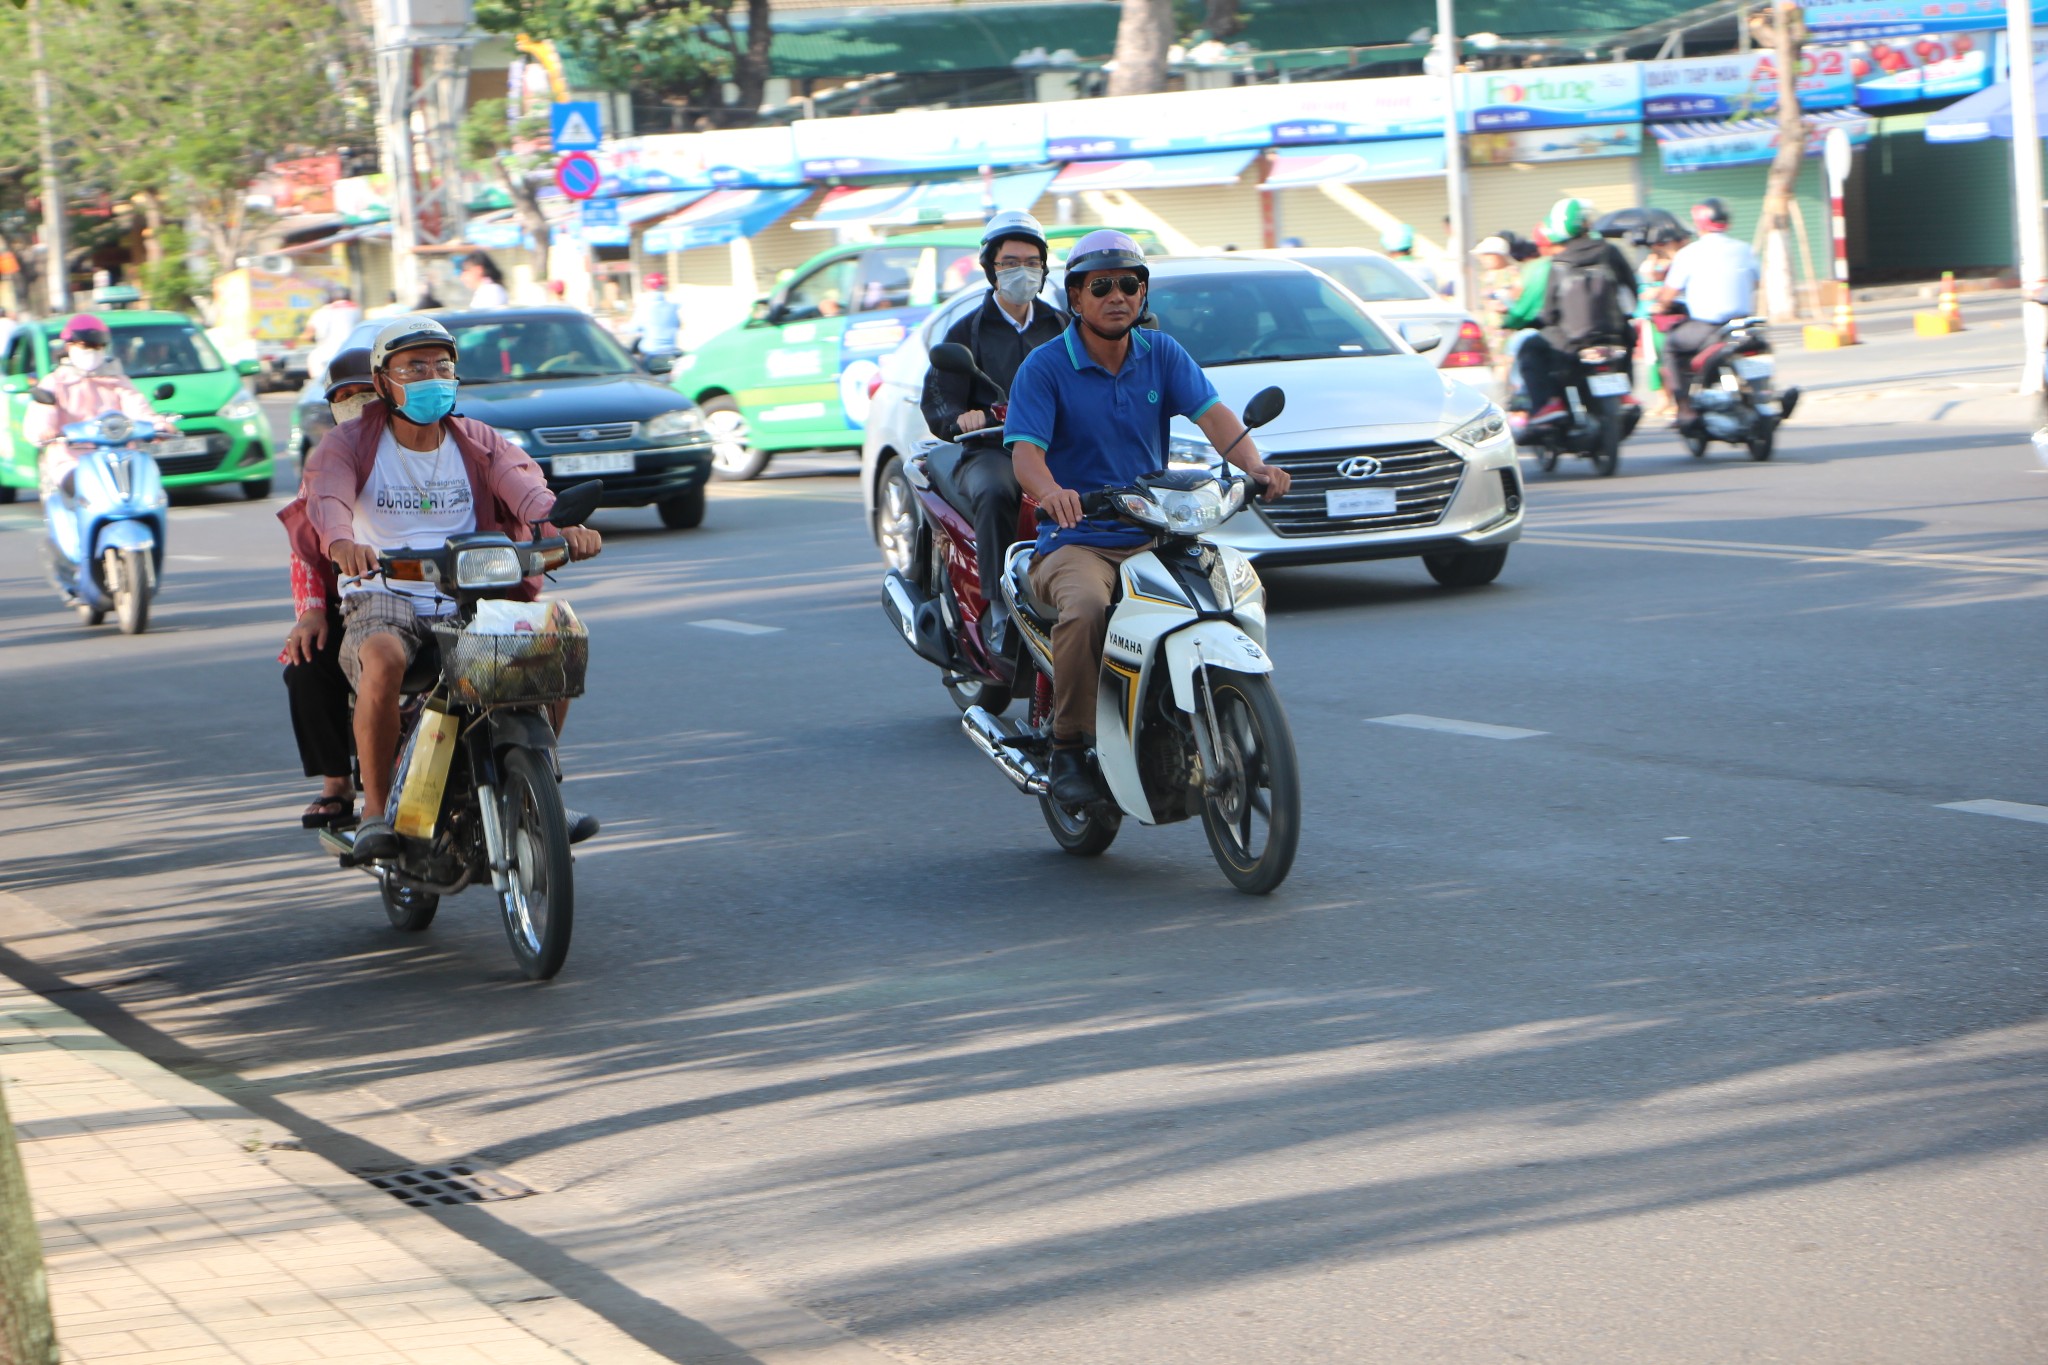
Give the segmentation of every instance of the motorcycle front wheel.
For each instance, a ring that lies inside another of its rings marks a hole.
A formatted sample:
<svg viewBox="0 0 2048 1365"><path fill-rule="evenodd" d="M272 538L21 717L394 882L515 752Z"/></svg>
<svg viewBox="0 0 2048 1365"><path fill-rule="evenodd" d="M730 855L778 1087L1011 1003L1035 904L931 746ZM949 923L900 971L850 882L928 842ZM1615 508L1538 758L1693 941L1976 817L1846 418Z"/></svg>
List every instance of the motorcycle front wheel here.
<svg viewBox="0 0 2048 1365"><path fill-rule="evenodd" d="M502 914L513 955L529 980L548 980L558 973L567 957L573 922L573 874L567 825L558 788L545 757L530 749L515 746L504 754L500 823L508 848L508 888L500 896Z"/></svg>
<svg viewBox="0 0 2048 1365"><path fill-rule="evenodd" d="M121 632L130 635L142 634L148 627L150 604L148 551L137 549L122 551L110 549L106 553L105 566L109 589L115 600L115 611Z"/></svg>
<svg viewBox="0 0 2048 1365"><path fill-rule="evenodd" d="M1267 894L1279 886L1290 871L1298 846L1301 806L1298 766L1289 724L1268 676L1210 668L1206 671L1215 718L1218 771L1207 784L1202 813L1205 830L1216 862L1235 888L1250 895Z"/></svg>

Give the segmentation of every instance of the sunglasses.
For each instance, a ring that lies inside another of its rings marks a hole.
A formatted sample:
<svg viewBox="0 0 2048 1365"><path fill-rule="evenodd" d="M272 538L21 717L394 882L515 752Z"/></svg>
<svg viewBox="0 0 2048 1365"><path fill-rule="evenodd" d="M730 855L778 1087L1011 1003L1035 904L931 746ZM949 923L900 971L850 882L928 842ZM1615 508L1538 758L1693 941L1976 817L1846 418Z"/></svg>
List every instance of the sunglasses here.
<svg viewBox="0 0 2048 1365"><path fill-rule="evenodd" d="M1135 275L1124 275L1115 277L1099 277L1089 280L1087 286L1088 291L1094 298L1103 298L1108 296L1113 288L1123 295L1129 297L1136 297L1143 288L1145 282Z"/></svg>

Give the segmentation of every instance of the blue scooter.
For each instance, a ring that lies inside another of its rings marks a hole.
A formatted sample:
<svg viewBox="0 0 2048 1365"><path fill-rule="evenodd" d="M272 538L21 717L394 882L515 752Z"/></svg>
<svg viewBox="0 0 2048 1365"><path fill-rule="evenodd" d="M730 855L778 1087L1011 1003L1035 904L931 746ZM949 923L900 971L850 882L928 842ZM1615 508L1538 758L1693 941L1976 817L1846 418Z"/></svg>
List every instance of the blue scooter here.
<svg viewBox="0 0 2048 1365"><path fill-rule="evenodd" d="M44 561L49 579L86 625L99 625L112 610L124 634L138 634L146 630L167 543L168 501L158 466L146 447L161 434L157 424L135 421L116 411L64 426L62 436L78 459L64 486L46 495ZM47 394L37 389L30 395L38 401L50 401Z"/></svg>

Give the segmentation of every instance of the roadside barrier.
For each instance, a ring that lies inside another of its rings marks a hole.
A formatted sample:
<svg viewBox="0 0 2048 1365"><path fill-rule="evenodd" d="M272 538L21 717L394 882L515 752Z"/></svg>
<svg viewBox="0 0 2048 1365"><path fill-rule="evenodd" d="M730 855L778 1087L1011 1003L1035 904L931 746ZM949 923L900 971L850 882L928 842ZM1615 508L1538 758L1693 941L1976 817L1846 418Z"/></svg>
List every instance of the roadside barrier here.
<svg viewBox="0 0 2048 1365"><path fill-rule="evenodd" d="M1914 316L1915 335L1926 337L1947 335L1965 330L1955 288L1953 271L1943 271L1937 310L1916 312Z"/></svg>

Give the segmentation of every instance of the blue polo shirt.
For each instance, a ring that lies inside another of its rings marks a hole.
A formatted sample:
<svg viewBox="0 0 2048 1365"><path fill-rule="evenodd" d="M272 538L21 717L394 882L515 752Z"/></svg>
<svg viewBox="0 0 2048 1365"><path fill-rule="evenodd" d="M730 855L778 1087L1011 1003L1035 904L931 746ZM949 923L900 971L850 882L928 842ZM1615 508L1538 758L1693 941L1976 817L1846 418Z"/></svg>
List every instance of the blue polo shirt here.
<svg viewBox="0 0 2048 1365"><path fill-rule="evenodd" d="M1166 466L1169 424L1174 416L1198 418L1219 400L1218 393L1192 357L1170 336L1140 328L1130 331L1130 346L1120 372L1114 375L1091 358L1079 334L1077 321L1057 341L1039 347L1027 356L1013 380L1005 422L1005 443L1027 441L1044 448L1050 473L1062 486L1083 494L1128 484ZM1114 519L1084 519L1072 528L1062 529L1050 520L1042 521L1035 548L1041 556L1071 543L1126 548L1152 538L1145 530Z"/></svg>

